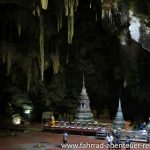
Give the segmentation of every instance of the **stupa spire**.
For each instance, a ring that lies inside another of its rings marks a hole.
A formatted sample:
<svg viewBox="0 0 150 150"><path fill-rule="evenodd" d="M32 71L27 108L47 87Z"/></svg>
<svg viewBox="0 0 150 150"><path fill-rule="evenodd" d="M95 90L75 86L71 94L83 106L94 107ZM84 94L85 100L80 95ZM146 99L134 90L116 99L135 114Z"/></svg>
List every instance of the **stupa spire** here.
<svg viewBox="0 0 150 150"><path fill-rule="evenodd" d="M121 102L119 97L119 103L118 110L121 110Z"/></svg>
<svg viewBox="0 0 150 150"><path fill-rule="evenodd" d="M83 73L83 78L82 85L83 83L82 88L81 95L87 95L86 89L85 86L85 80L84 75Z"/></svg>
<svg viewBox="0 0 150 150"><path fill-rule="evenodd" d="M118 108L114 122L114 127L117 128L123 128L124 123L124 119L122 110L121 105L121 101L119 97L119 104Z"/></svg>
<svg viewBox="0 0 150 150"><path fill-rule="evenodd" d="M85 87L85 83L84 74L83 75L83 87Z"/></svg>

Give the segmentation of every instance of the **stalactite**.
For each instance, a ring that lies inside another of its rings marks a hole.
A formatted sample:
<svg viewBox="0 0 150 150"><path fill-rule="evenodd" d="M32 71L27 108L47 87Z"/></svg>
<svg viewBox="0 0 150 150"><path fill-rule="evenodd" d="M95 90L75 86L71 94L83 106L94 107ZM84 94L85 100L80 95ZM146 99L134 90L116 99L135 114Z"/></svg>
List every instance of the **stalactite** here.
<svg viewBox="0 0 150 150"><path fill-rule="evenodd" d="M35 9L33 9L32 14L34 17L35 15Z"/></svg>
<svg viewBox="0 0 150 150"><path fill-rule="evenodd" d="M10 51L7 51L7 75L9 75L12 62L12 55Z"/></svg>
<svg viewBox="0 0 150 150"><path fill-rule="evenodd" d="M41 14L40 19L40 35L39 39L40 49L40 63L41 77L42 82L44 79L44 32L43 21L43 17Z"/></svg>
<svg viewBox="0 0 150 150"><path fill-rule="evenodd" d="M72 42L72 40L74 32L74 18L69 16L68 17L68 43L71 44Z"/></svg>
<svg viewBox="0 0 150 150"><path fill-rule="evenodd" d="M74 34L74 13L77 9L79 2L79 0L64 0L65 12L65 16L68 16L68 44L71 44L72 43L72 39Z"/></svg>
<svg viewBox="0 0 150 150"><path fill-rule="evenodd" d="M4 52L2 52L1 56L2 54L2 62L5 63L6 61L6 53Z"/></svg>
<svg viewBox="0 0 150 150"><path fill-rule="evenodd" d="M112 23L112 11L110 9L109 13L108 17L109 16L110 23L111 21Z"/></svg>
<svg viewBox="0 0 150 150"><path fill-rule="evenodd" d="M63 21L63 3L60 3L60 5L57 16L57 31L59 32L61 30Z"/></svg>
<svg viewBox="0 0 150 150"><path fill-rule="evenodd" d="M30 89L31 79L32 75L31 71L31 67L29 65L28 69L27 78L27 90L29 93Z"/></svg>
<svg viewBox="0 0 150 150"><path fill-rule="evenodd" d="M102 20L105 16L105 12L103 8L102 11Z"/></svg>
<svg viewBox="0 0 150 150"><path fill-rule="evenodd" d="M63 19L63 15L61 13L57 21L57 28L58 32L61 30L62 26Z"/></svg>
<svg viewBox="0 0 150 150"><path fill-rule="evenodd" d="M74 0L69 0L68 7L69 7L68 20L68 43L71 44L72 42L72 40L74 32L74 13L73 9L74 5Z"/></svg>
<svg viewBox="0 0 150 150"><path fill-rule="evenodd" d="M18 34L20 37L21 33L21 23L18 23Z"/></svg>
<svg viewBox="0 0 150 150"><path fill-rule="evenodd" d="M46 10L48 7L48 0L41 0L41 4L43 10L44 8Z"/></svg>
<svg viewBox="0 0 150 150"><path fill-rule="evenodd" d="M68 16L68 44L71 44L72 43L72 39L74 34L74 13L77 9L79 2L79 0L64 0L65 10L65 15Z"/></svg>
<svg viewBox="0 0 150 150"><path fill-rule="evenodd" d="M110 9L108 13L109 19L111 19L112 15L111 11Z"/></svg>
<svg viewBox="0 0 150 150"><path fill-rule="evenodd" d="M74 13L76 11L79 4L79 0L74 0Z"/></svg>
<svg viewBox="0 0 150 150"><path fill-rule="evenodd" d="M41 11L39 6L37 6L36 9L37 15L40 16L41 12L39 11Z"/></svg>
<svg viewBox="0 0 150 150"><path fill-rule="evenodd" d="M127 80L125 80L124 83L123 87L124 86L125 89L127 86Z"/></svg>
<svg viewBox="0 0 150 150"><path fill-rule="evenodd" d="M58 73L60 64L59 59L59 53L57 48L56 52L51 54L51 58L53 63L53 73L56 74Z"/></svg>
<svg viewBox="0 0 150 150"><path fill-rule="evenodd" d="M68 2L69 6L68 4L69 10L69 14L68 15L72 17L74 16L74 0L69 0L69 4Z"/></svg>
<svg viewBox="0 0 150 150"><path fill-rule="evenodd" d="M97 23L97 14L96 12L95 19Z"/></svg>
<svg viewBox="0 0 150 150"><path fill-rule="evenodd" d="M111 13L112 9L118 9L118 0L105 0L101 1L102 3L102 19L106 16L110 18L108 19L112 19L112 14Z"/></svg>
<svg viewBox="0 0 150 150"><path fill-rule="evenodd" d="M116 0L113 2L113 7L116 9L118 9L118 1Z"/></svg>
<svg viewBox="0 0 150 150"><path fill-rule="evenodd" d="M91 0L90 2L90 10L91 8Z"/></svg>
<svg viewBox="0 0 150 150"><path fill-rule="evenodd" d="M41 12L41 10L39 6L38 6L32 10L32 15L35 16L40 16Z"/></svg>
<svg viewBox="0 0 150 150"><path fill-rule="evenodd" d="M68 0L64 0L65 12L65 16L68 16Z"/></svg>

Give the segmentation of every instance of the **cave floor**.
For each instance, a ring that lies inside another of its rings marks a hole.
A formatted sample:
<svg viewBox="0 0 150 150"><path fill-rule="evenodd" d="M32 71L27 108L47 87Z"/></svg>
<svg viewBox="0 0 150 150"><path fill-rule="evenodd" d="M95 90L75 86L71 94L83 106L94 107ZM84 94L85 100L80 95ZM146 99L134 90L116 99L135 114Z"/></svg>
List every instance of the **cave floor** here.
<svg viewBox="0 0 150 150"><path fill-rule="evenodd" d="M55 134L46 132L42 132L37 130L31 130L33 131L23 132L15 132L15 134L14 135L10 134L6 134L6 132L7 131L1 131L0 136L0 150L55 150L66 149L68 148L62 148L62 145L61 147L63 137L62 134ZM103 140L97 139L93 136L88 136L70 135L69 133L68 138L68 144L79 144L79 147L81 142L84 144L102 144L100 145L105 144L107 143ZM67 149L70 150L80 150L85 149L83 150L92 149L94 150L99 149L104 150L108 149L106 147L96 148L97 147L93 148L85 147L85 145L81 145L84 147L80 148L69 148ZM134 148L136 149L130 148L133 150L137 149L139 150L143 150L146 148ZM5 134L1 134L4 132Z"/></svg>
<svg viewBox="0 0 150 150"><path fill-rule="evenodd" d="M62 134L55 134L43 132L31 132L25 133L21 132L17 132L16 135L12 136L13 135L0 137L0 150L55 150L64 149L61 147L62 141ZM72 135L68 135L68 144L80 144L80 142L89 143L93 143L91 144L98 143L102 143L102 140L95 139L95 137L83 136ZM74 149L76 148L71 148Z"/></svg>

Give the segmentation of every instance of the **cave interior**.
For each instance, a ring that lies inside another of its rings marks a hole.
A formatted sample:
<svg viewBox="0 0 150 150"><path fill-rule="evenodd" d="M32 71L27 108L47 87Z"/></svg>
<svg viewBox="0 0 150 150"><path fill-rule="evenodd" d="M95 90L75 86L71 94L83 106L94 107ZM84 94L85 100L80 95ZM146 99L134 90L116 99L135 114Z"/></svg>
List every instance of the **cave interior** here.
<svg viewBox="0 0 150 150"><path fill-rule="evenodd" d="M119 97L121 100L123 113L125 120L129 120L137 122L143 121L147 121L150 115L150 74L149 70L150 60L150 0L144 0L143 1L137 0L132 1L130 0L70 0L0 0L0 92L0 116L8 116L14 113L24 114L25 107L29 105L33 107L32 116L32 121L40 121L42 112L47 111L52 111L57 119L61 116L73 118L77 107L79 103L79 97L82 87L82 77L85 76L85 85L89 96L91 109L95 118L99 119L100 115L108 115L112 121L117 111ZM134 27L133 22L137 23ZM8 109L11 106L13 110Z"/></svg>

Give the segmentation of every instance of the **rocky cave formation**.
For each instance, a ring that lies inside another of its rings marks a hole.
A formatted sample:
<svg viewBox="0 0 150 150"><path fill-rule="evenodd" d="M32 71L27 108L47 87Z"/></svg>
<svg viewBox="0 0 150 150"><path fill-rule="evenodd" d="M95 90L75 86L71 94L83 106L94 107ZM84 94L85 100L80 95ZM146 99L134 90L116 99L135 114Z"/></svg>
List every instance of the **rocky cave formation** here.
<svg viewBox="0 0 150 150"><path fill-rule="evenodd" d="M134 120L144 120L148 118L150 114L149 108L150 102L150 75L149 71L150 57L150 16L150 4L149 0L133 0L135 1L127 0L126 1L120 0L0 0L0 7L0 70L0 113L5 114L6 107L10 101L16 112L22 110L20 103L32 103L33 107L33 112L34 119L39 117L43 111L51 111L56 114L70 114L74 117L74 112L78 104L78 99L82 86L82 77L84 73L86 86L91 102L91 108L95 117L100 116L105 108L109 111L112 120L116 112L119 97L121 97L123 110L126 119ZM131 25L137 21L136 27ZM137 26L138 33L132 29L136 29Z"/></svg>

